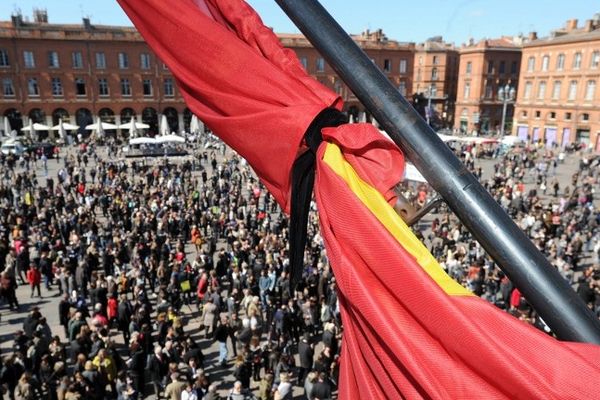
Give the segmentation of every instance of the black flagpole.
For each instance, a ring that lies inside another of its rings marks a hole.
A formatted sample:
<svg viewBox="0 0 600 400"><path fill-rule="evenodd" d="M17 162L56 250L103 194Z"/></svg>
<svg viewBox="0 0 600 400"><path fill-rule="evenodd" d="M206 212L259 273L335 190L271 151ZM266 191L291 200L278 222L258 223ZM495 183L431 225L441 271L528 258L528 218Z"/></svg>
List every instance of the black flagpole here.
<svg viewBox="0 0 600 400"><path fill-rule="evenodd" d="M366 54L361 50L317 0L275 0L279 5L357 96L393 140L405 153L432 186L445 200L449 206L507 275L556 335L563 340L600 344L600 321L587 307L566 281L538 250L469 171L465 167L374 64Z"/></svg>

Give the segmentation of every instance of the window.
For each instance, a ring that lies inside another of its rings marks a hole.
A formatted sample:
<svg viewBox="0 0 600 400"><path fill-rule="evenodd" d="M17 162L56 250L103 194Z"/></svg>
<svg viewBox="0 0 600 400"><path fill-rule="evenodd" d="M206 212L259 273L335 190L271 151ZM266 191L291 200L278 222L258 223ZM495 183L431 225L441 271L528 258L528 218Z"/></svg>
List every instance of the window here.
<svg viewBox="0 0 600 400"><path fill-rule="evenodd" d="M35 68L35 60L34 55L32 51L25 51L23 52L24 60L24 64L25 68Z"/></svg>
<svg viewBox="0 0 600 400"><path fill-rule="evenodd" d="M305 70L307 70L308 66L308 62L307 57L300 57L300 62Z"/></svg>
<svg viewBox="0 0 600 400"><path fill-rule="evenodd" d="M28 86L28 95L31 97L35 97L39 96L39 88L37 78L29 78L27 88Z"/></svg>
<svg viewBox="0 0 600 400"><path fill-rule="evenodd" d="M140 56L140 68L145 70L149 70L151 67L150 54L146 53L141 53Z"/></svg>
<svg viewBox="0 0 600 400"><path fill-rule="evenodd" d="M591 61L590 68L595 69L600 65L600 51L594 51L591 56ZM0 52L0 65L2 65L1 50Z"/></svg>
<svg viewBox="0 0 600 400"><path fill-rule="evenodd" d="M325 70L325 63L324 59L319 57L319 58L316 59L316 71L319 72L324 72Z"/></svg>
<svg viewBox="0 0 600 400"><path fill-rule="evenodd" d="M596 87L596 81L594 80L589 80L587 83L586 87L585 96L585 101L590 101L594 100Z"/></svg>
<svg viewBox="0 0 600 400"><path fill-rule="evenodd" d="M525 83L523 98L527 100L531 97L532 85L533 87L532 82L529 81Z"/></svg>
<svg viewBox="0 0 600 400"><path fill-rule="evenodd" d="M79 96L85 96L86 94L86 87L85 82L83 78L75 78L75 85L76 95Z"/></svg>
<svg viewBox="0 0 600 400"><path fill-rule="evenodd" d="M429 97L432 98L436 98L437 96L437 87L435 86L430 86L429 91Z"/></svg>
<svg viewBox="0 0 600 400"><path fill-rule="evenodd" d="M573 61L573 69L580 69L581 65L582 55L580 52L576 52L578 53L575 53Z"/></svg>
<svg viewBox="0 0 600 400"><path fill-rule="evenodd" d="M128 78L122 78L121 81L121 92L122 96L131 96L132 94L130 82Z"/></svg>
<svg viewBox="0 0 600 400"><path fill-rule="evenodd" d="M80 51L73 51L75 52L71 53L71 57L73 62L73 68L83 68L83 56Z"/></svg>
<svg viewBox="0 0 600 400"><path fill-rule="evenodd" d="M421 65L423 64L423 58L424 57L420 56L418 58L418 64Z"/></svg>
<svg viewBox="0 0 600 400"><path fill-rule="evenodd" d="M384 71L387 72L391 72L391 60L387 59L384 59Z"/></svg>
<svg viewBox="0 0 600 400"><path fill-rule="evenodd" d="M565 120L571 120L572 117L572 113L570 112L566 112L565 115Z"/></svg>
<svg viewBox="0 0 600 400"><path fill-rule="evenodd" d="M150 79L144 79L143 82L143 95L147 97L153 96L152 95L152 80Z"/></svg>
<svg viewBox="0 0 600 400"><path fill-rule="evenodd" d="M436 65L438 64L438 58L437 56L433 56L433 64Z"/></svg>
<svg viewBox="0 0 600 400"><path fill-rule="evenodd" d="M467 75L471 74L472 70L472 63L470 60L468 63L467 61L466 68L466 73Z"/></svg>
<svg viewBox="0 0 600 400"><path fill-rule="evenodd" d="M83 68L83 57L81 52L80 51L76 51L72 53L72 60L73 68L74 68L78 69Z"/></svg>
<svg viewBox="0 0 600 400"><path fill-rule="evenodd" d="M570 82L569 87L568 96L568 100L574 100L576 99L577 91L577 82L578 81L574 80Z"/></svg>
<svg viewBox="0 0 600 400"><path fill-rule="evenodd" d="M419 81L421 80L421 69L419 69L421 68L417 69L416 80Z"/></svg>
<svg viewBox="0 0 600 400"><path fill-rule="evenodd" d="M543 100L545 97L546 87L546 83L545 81L541 81L539 84L537 97L539 100Z"/></svg>
<svg viewBox="0 0 600 400"><path fill-rule="evenodd" d="M99 78L98 81L99 96L108 96L109 94L109 88L108 83L106 78Z"/></svg>
<svg viewBox="0 0 600 400"><path fill-rule="evenodd" d="M7 50L4 49L0 49L0 67L6 67L10 66L9 61L9 59Z"/></svg>
<svg viewBox="0 0 600 400"><path fill-rule="evenodd" d="M464 99L468 99L470 96L470 84L471 83L467 82L464 87L464 93L463 97Z"/></svg>
<svg viewBox="0 0 600 400"><path fill-rule="evenodd" d="M127 53L120 52L119 54L118 52L118 64L120 69L125 69L129 68L129 62Z"/></svg>
<svg viewBox="0 0 600 400"><path fill-rule="evenodd" d="M535 116L536 118L540 118L541 116L541 112L539 111L535 111Z"/></svg>
<svg viewBox="0 0 600 400"><path fill-rule="evenodd" d="M493 85L492 83L488 81L486 84L485 89L485 98L487 99L491 99L493 96Z"/></svg>
<svg viewBox="0 0 600 400"><path fill-rule="evenodd" d="M51 79L52 94L54 97L59 97L63 96L63 89L61 79L57 77L55 77Z"/></svg>
<svg viewBox="0 0 600 400"><path fill-rule="evenodd" d="M500 74L504 74L505 72L505 61L501 61L499 65L499 72Z"/></svg>
<svg viewBox="0 0 600 400"><path fill-rule="evenodd" d="M557 100L560 98L561 88L561 81L555 81L554 84L552 94L552 98L553 100Z"/></svg>
<svg viewBox="0 0 600 400"><path fill-rule="evenodd" d="M551 114L549 115L550 119L556 119L556 112L553 111L549 113Z"/></svg>
<svg viewBox="0 0 600 400"><path fill-rule="evenodd" d="M513 61L511 64L511 74L516 74L517 72L517 68L518 66L516 61Z"/></svg>
<svg viewBox="0 0 600 400"><path fill-rule="evenodd" d="M174 95L174 90L173 79L171 78L165 78L164 83L164 95L167 97L173 97Z"/></svg>
<svg viewBox="0 0 600 400"><path fill-rule="evenodd" d="M3 93L5 97L14 97L15 93L12 79L10 78L3 78L2 82L3 84Z"/></svg>
<svg viewBox="0 0 600 400"><path fill-rule="evenodd" d="M49 51L48 54L48 66L51 68L59 68L59 66L60 66L58 53L55 51Z"/></svg>
<svg viewBox="0 0 600 400"><path fill-rule="evenodd" d="M544 55L542 59L542 68L541 66L542 71L548 71L549 61L550 60L548 55Z"/></svg>
<svg viewBox="0 0 600 400"><path fill-rule="evenodd" d="M405 59L401 59L399 65L399 71L402 75L403 74L407 72L407 60Z"/></svg>
<svg viewBox="0 0 600 400"><path fill-rule="evenodd" d="M493 60L489 60L488 62L488 66L487 73L490 74L494 73L494 62Z"/></svg>
<svg viewBox="0 0 600 400"><path fill-rule="evenodd" d="M535 68L535 57L532 56L528 58L527 69L528 72L533 72Z"/></svg>
<svg viewBox="0 0 600 400"><path fill-rule="evenodd" d="M96 63L96 68L99 69L106 69L106 60L105 53L101 52L97 52L95 55Z"/></svg>
<svg viewBox="0 0 600 400"><path fill-rule="evenodd" d="M583 113L581 119L583 121L589 121L589 114L587 113Z"/></svg>
<svg viewBox="0 0 600 400"><path fill-rule="evenodd" d="M560 71L564 69L565 59L565 55L561 53L561 54L558 55L557 60L556 68L559 72Z"/></svg>
<svg viewBox="0 0 600 400"><path fill-rule="evenodd" d="M437 68L432 68L431 77L432 80L437 80L438 78L438 72Z"/></svg>
<svg viewBox="0 0 600 400"><path fill-rule="evenodd" d="M164 70L168 70L168 68L167 64L163 63L162 64L162 69Z"/></svg>
<svg viewBox="0 0 600 400"><path fill-rule="evenodd" d="M404 81L400 81L398 88L399 91L401 95L405 96L406 94L406 82Z"/></svg>
<svg viewBox="0 0 600 400"><path fill-rule="evenodd" d="M525 110L523 110L521 114L522 117L525 118L527 117L527 111Z"/></svg>

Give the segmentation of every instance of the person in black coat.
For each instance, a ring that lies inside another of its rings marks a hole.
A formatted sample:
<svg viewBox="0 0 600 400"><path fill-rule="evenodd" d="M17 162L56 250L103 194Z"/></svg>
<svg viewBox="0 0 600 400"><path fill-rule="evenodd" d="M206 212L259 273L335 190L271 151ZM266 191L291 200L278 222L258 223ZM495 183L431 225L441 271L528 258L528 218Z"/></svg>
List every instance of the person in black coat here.
<svg viewBox="0 0 600 400"><path fill-rule="evenodd" d="M119 329L123 334L124 342L128 344L130 336L129 328L131 321L132 309L130 304L125 294L122 294L120 300L117 310L117 320Z"/></svg>
<svg viewBox="0 0 600 400"><path fill-rule="evenodd" d="M327 380L327 376L323 373L319 373L317 382L315 382L311 391L309 398L316 398L320 400L331 400L332 396L331 391L331 387Z"/></svg>
<svg viewBox="0 0 600 400"><path fill-rule="evenodd" d="M70 317L70 311L71 305L69 299L69 294L64 294L63 298L59 304L59 318L60 324L64 327L65 333L65 337L68 337L68 324Z"/></svg>
<svg viewBox="0 0 600 400"><path fill-rule="evenodd" d="M130 347L130 351L131 357L127 362L128 372L132 379L132 386L138 393L142 394L144 393L145 383L144 375L146 366L146 355L140 345L137 341L133 341Z"/></svg>
<svg viewBox="0 0 600 400"><path fill-rule="evenodd" d="M160 346L156 346L154 350L154 355L151 357L147 366L147 369L149 373L149 378L152 383L154 390L154 394L158 397L160 392L164 389L168 372L168 360L162 352L162 348Z"/></svg>
<svg viewBox="0 0 600 400"><path fill-rule="evenodd" d="M314 346L309 341L309 336L306 332L298 345L299 360L300 364L298 375L298 382L304 382L304 379L308 371L312 370L314 359Z"/></svg>

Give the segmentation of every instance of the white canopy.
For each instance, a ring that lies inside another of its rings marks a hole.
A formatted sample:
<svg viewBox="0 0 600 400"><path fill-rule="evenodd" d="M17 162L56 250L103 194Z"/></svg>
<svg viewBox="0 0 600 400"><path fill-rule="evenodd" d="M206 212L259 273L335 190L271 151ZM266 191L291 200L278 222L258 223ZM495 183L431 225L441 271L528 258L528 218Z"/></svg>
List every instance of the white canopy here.
<svg viewBox="0 0 600 400"><path fill-rule="evenodd" d="M29 131L34 130L32 131L44 130L48 130L51 128L46 125L39 123L35 123L31 124L30 122L30 125L22 128L21 131Z"/></svg>
<svg viewBox="0 0 600 400"><path fill-rule="evenodd" d="M95 130L97 131L111 129L118 129L117 125L105 122L101 122L101 126L100 127L99 122L96 122L96 123L88 125L84 128L87 130Z"/></svg>
<svg viewBox="0 0 600 400"><path fill-rule="evenodd" d="M519 143L523 143L524 141L520 138L517 136L505 136L499 141L503 144L509 146L513 146Z"/></svg>
<svg viewBox="0 0 600 400"><path fill-rule="evenodd" d="M404 180L416 181L417 182L427 183L426 179L422 176L422 174L418 171L414 165L410 163L406 163L404 176Z"/></svg>
<svg viewBox="0 0 600 400"><path fill-rule="evenodd" d="M12 130L10 126L10 122L8 117L4 117L4 135L9 137L12 131Z"/></svg>
<svg viewBox="0 0 600 400"><path fill-rule="evenodd" d="M129 144L131 145L150 144L156 144L157 142L158 141L154 138L148 137L137 137L129 140Z"/></svg>
<svg viewBox="0 0 600 400"><path fill-rule="evenodd" d="M169 135L170 129L168 123L167 116L163 114L161 118L160 127L160 134L164 136L167 135Z"/></svg>
<svg viewBox="0 0 600 400"><path fill-rule="evenodd" d="M156 142L159 143L171 142L180 143L185 143L185 138L177 135L172 134L168 134L170 135L159 136L156 138Z"/></svg>
<svg viewBox="0 0 600 400"><path fill-rule="evenodd" d="M124 124L119 125L119 128L131 130L132 126L134 126L134 129L147 129L151 127L147 124L143 123L133 120L135 119L132 116L132 121L129 122Z"/></svg>
<svg viewBox="0 0 600 400"><path fill-rule="evenodd" d="M62 120L60 120L59 123L51 128L49 129L55 131L60 131L61 129L60 127L62 123L62 128L65 130L75 130L79 129L79 126L66 122L62 122Z"/></svg>

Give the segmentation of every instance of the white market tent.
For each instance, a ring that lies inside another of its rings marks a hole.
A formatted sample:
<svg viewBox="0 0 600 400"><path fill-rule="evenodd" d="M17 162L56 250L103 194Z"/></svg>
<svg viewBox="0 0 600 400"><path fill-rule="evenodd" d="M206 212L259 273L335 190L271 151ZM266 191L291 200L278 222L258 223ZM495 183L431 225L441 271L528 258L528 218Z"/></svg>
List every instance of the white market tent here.
<svg viewBox="0 0 600 400"><path fill-rule="evenodd" d="M158 143L156 139L155 138L147 137L136 137L129 140L129 145L137 145L150 144L154 144Z"/></svg>
<svg viewBox="0 0 600 400"><path fill-rule="evenodd" d="M177 135L171 134L169 135L159 136L156 138L156 142L159 143L185 143L185 138Z"/></svg>

